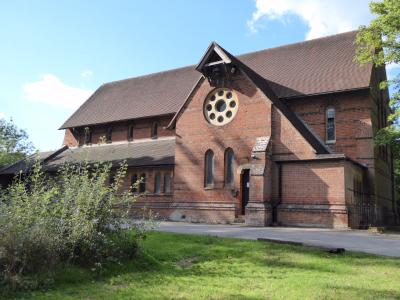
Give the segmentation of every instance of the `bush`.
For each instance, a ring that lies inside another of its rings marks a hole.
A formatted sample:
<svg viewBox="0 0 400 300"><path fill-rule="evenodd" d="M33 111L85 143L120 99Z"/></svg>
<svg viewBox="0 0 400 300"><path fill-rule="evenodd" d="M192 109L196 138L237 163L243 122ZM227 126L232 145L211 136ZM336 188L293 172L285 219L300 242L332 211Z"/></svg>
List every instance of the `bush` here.
<svg viewBox="0 0 400 300"><path fill-rule="evenodd" d="M111 262L119 262L123 259L135 257L139 242L144 236L150 223L143 222L129 223L128 213L136 198L130 191L121 192L120 187L127 170L126 164L122 164L116 173L113 181L110 185L111 165L102 163L90 164L86 162L78 165L64 165L53 179L44 174L39 163L36 163L31 174L24 178L20 175L9 188L0 191L0 283L13 288L36 287L51 280L53 272L60 263L71 263L89 267L100 274L104 264ZM24 280L29 275L28 287Z"/></svg>

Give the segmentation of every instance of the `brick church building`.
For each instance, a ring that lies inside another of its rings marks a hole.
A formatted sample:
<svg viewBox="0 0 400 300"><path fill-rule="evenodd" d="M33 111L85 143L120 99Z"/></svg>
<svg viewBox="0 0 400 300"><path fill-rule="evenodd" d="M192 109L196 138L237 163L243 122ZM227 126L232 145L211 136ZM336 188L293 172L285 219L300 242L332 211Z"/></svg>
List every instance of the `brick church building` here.
<svg viewBox="0 0 400 300"><path fill-rule="evenodd" d="M212 42L197 65L104 84L60 127L65 130L64 147L56 151L40 153L45 169L52 173L64 162L77 162L83 159L110 161L116 166L125 159L130 167L123 188L127 188L139 178L144 178L137 192L144 193L135 205L138 210L144 207L151 209L165 219L196 222L227 223L243 220L249 225L259 226L278 225L358 228L370 224L382 224L394 222L396 213L392 156L389 147L374 147L374 136L379 128L385 127L388 110L388 91L378 89L378 83L386 78L385 67L377 68L370 65L360 66L355 61L355 31L236 56ZM21 169L21 162L0 171L3 178L9 178ZM103 136L107 143L98 143Z"/></svg>

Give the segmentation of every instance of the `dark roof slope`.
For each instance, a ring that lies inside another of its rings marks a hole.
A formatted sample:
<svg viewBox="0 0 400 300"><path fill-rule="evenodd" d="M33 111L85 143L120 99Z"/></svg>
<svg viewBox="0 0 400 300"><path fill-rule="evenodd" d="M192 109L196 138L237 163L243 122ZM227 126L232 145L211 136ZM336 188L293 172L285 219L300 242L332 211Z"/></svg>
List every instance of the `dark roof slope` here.
<svg viewBox="0 0 400 300"><path fill-rule="evenodd" d="M354 61L356 46L354 43L357 31L344 33L303 42L247 54L239 57L244 63L270 82L275 83L272 87L279 98L286 98L295 96L319 94L335 91L340 91L364 88L369 86L371 77L372 65L366 65L361 67L358 63Z"/></svg>
<svg viewBox="0 0 400 300"><path fill-rule="evenodd" d="M162 138L164 139L159 139L143 141L137 141L130 143L113 144L87 147L71 148L50 160L45 165L45 170L50 171L55 170L65 163L78 163L83 161L94 162L111 162L114 167L118 166L122 161L126 160L128 166L149 166L170 165L174 165L175 147L175 138Z"/></svg>
<svg viewBox="0 0 400 300"><path fill-rule="evenodd" d="M109 83L102 85L60 128L67 128L80 126L97 124L160 115L174 114L178 109L191 90L192 87L202 75L197 72L191 67L187 67L153 74Z"/></svg>
<svg viewBox="0 0 400 300"><path fill-rule="evenodd" d="M36 161L40 161L42 163L53 156L54 155L68 148L66 147L62 147L62 148L55 150L51 151L39 152L32 155L15 163L5 167L0 170L0 175L6 174L15 175L19 173L20 172L25 172L32 168Z"/></svg>
<svg viewBox="0 0 400 300"><path fill-rule="evenodd" d="M128 166L149 166L174 165L175 147L175 138L161 138L155 140L137 141L130 143L113 144L87 147L71 148L66 148L61 152L43 162L43 169L46 171L55 171L61 166L66 163L79 163L84 161L93 162L111 162L114 167L118 166L122 161L126 160ZM25 162L33 160L24 160L15 164L10 168L0 171L0 175L9 174L17 174L21 171L26 173L32 165ZM48 154L45 152L39 153L40 157Z"/></svg>
<svg viewBox="0 0 400 300"><path fill-rule="evenodd" d="M354 41L357 31L345 33L284 46L260 51L238 56L241 61L269 82L275 94L280 98L284 98L346 90L365 88L369 86L372 66L368 65L361 67L354 61L355 49ZM102 86L60 127L65 128L96 124L159 115L172 114L177 112L196 83L201 75L196 71L194 66L182 68L109 83Z"/></svg>

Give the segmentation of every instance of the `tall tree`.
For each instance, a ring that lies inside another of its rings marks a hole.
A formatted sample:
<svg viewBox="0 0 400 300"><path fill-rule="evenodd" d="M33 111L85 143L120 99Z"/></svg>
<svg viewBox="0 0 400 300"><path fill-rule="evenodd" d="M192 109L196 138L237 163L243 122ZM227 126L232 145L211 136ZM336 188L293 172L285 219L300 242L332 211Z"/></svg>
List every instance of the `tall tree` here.
<svg viewBox="0 0 400 300"><path fill-rule="evenodd" d="M29 140L27 133L23 130L18 128L13 122L12 120L8 121L4 119L0 119L0 169L6 166L24 158L28 155L32 153L34 149L33 144Z"/></svg>
<svg viewBox="0 0 400 300"><path fill-rule="evenodd" d="M384 0L380 2L371 2L369 6L371 11L376 17L368 26L361 26L356 41L358 46L356 56L357 60L362 64L371 63L377 66L399 65L400 61L400 0ZM391 97L389 105L391 109L388 118L388 126L379 130L376 136L375 143L378 145L390 145L393 155L398 195L400 195L400 113L400 74L397 74L394 78L380 83L380 88L383 89L390 87L391 93Z"/></svg>

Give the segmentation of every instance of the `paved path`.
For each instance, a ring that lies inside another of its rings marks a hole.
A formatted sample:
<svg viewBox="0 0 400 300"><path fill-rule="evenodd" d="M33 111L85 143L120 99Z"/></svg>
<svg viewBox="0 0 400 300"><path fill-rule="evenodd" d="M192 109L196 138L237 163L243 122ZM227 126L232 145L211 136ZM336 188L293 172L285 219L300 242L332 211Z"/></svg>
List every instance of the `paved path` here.
<svg viewBox="0 0 400 300"><path fill-rule="evenodd" d="M376 234L365 231L305 228L273 227L249 227L242 225L221 225L199 224L176 222L161 222L157 230L161 231L181 233L210 235L226 237L249 239L255 240L261 238L273 239L286 241L299 242L313 246L319 246L337 248L345 248L346 250L363 252L387 256L400 257L400 235L392 234Z"/></svg>

